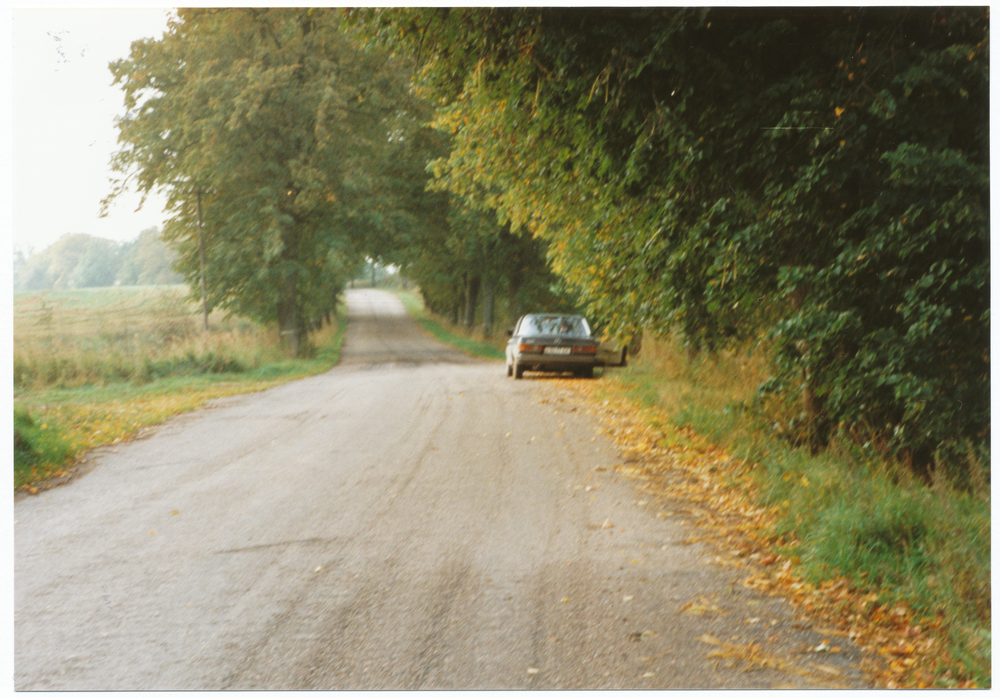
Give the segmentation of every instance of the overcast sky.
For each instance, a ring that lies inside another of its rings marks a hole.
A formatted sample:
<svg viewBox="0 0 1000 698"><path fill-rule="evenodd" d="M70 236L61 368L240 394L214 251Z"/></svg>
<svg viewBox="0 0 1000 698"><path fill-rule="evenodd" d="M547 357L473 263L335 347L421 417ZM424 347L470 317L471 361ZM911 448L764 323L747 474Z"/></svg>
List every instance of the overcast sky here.
<svg viewBox="0 0 1000 698"><path fill-rule="evenodd" d="M13 245L27 252L29 248L39 251L68 233L84 233L121 241L135 239L142 230L163 224L162 200L150 198L138 213L139 196L119 199L104 219L99 218L100 202L110 191L108 162L117 148L114 118L124 112L121 89L112 85L108 63L128 55L131 41L147 37L160 38L165 31L169 10L144 7L101 9L61 8L38 9L14 8L10 12L13 39L11 93Z"/></svg>

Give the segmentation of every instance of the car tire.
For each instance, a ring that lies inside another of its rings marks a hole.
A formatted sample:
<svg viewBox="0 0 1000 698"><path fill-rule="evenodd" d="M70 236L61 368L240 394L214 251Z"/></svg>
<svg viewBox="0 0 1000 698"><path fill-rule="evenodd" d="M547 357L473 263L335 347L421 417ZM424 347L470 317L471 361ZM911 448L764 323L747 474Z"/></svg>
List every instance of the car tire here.
<svg viewBox="0 0 1000 698"><path fill-rule="evenodd" d="M585 368L580 369L577 373L580 377L590 379L594 377L594 367L590 366Z"/></svg>
<svg viewBox="0 0 1000 698"><path fill-rule="evenodd" d="M514 370L514 379L522 379L524 372L524 368L519 365L515 365Z"/></svg>
<svg viewBox="0 0 1000 698"><path fill-rule="evenodd" d="M506 376L509 377L513 376L514 374L513 368L512 364L508 363L506 366Z"/></svg>

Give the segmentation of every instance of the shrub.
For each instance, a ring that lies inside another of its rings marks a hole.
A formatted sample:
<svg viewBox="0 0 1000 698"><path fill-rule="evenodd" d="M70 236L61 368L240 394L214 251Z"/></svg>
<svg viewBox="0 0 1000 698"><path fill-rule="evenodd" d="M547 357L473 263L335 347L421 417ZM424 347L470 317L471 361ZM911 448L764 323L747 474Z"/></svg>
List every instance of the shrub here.
<svg viewBox="0 0 1000 698"><path fill-rule="evenodd" d="M45 464L60 463L66 462L72 453L70 446L55 429L50 429L46 423L37 423L26 409L14 406L14 458L15 486L19 486L30 480L33 470Z"/></svg>

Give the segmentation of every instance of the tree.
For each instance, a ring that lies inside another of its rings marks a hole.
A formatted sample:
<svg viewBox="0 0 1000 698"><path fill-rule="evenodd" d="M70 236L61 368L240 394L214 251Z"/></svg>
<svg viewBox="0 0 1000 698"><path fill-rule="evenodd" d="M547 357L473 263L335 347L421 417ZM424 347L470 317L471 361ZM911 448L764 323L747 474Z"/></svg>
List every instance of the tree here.
<svg viewBox="0 0 1000 698"><path fill-rule="evenodd" d="M171 266L177 257L176 253L163 241L158 227L153 227L142 231L136 239L123 245L121 249L121 267L118 274L117 282L122 285L143 285L176 284L182 281L180 276Z"/></svg>
<svg viewBox="0 0 1000 698"><path fill-rule="evenodd" d="M88 287L101 287L113 285L121 262L119 245L114 241L79 233L63 235L56 243L27 258L15 273L14 288L19 291L59 290Z"/></svg>
<svg viewBox="0 0 1000 698"><path fill-rule="evenodd" d="M658 334L680 328L693 349L713 350L770 336L783 372L769 387L801 385L810 437L818 447L834 427L925 469L943 444L988 443L988 8L765 9L418 9L359 10L353 15L372 41L421 60L418 84L439 105L436 124L452 136L453 148L435 167L444 186L456 194L481 195L503 220L547 240L553 269L581 294L592 313L624 338L641 326Z"/></svg>
<svg viewBox="0 0 1000 698"><path fill-rule="evenodd" d="M129 58L111 64L115 82L123 86L128 113L118 120L121 147L112 164L123 177L115 182L110 200L133 182L145 195L154 188L166 190L170 217L163 234L179 253L177 268L193 286L201 278L196 199L202 199L208 304L278 325L282 335L297 352L310 320L329 311L347 279L345 269L360 257L364 241L351 236L371 190L370 174L390 137L393 121L412 103L394 65L382 55L356 50L338 29L336 14L325 9L182 9L162 39L134 42Z"/></svg>

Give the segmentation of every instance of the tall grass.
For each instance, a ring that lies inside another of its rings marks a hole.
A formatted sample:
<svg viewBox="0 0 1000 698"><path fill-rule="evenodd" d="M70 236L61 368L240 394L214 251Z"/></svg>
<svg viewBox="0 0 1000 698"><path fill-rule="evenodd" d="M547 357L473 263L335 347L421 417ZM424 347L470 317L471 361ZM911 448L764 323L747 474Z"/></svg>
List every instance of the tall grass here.
<svg viewBox="0 0 1000 698"><path fill-rule="evenodd" d="M240 319L212 315L208 334L203 332L200 313L185 298L184 287L149 287L18 294L14 306L15 486L31 490L73 462L84 450L129 438L141 428L155 424L172 415L195 408L212 398L264 389L278 383L327 370L337 363L347 321L344 317L309 337L304 357L291 358L282 351L277 332Z"/></svg>
<svg viewBox="0 0 1000 698"><path fill-rule="evenodd" d="M241 372L281 358L277 334L246 322L218 316L212 318L212 332L205 334L199 324L201 319L185 297L183 287L151 287L23 294L15 299L14 354L13 378L16 391L114 384L124 382L147 382L167 376Z"/></svg>
<svg viewBox="0 0 1000 698"><path fill-rule="evenodd" d="M875 591L883 602L908 605L927 628L939 627L946 640L949 659L937 674L940 684L948 686L949 677L966 677L982 687L991 685L991 592L989 464L984 454L968 453L972 485L950 481L945 473L955 469L939 467L934 482L917 481L907 469L879 459L842 436L836 437L828 448L816 456L781 437L781 423L794 418L794 404L756 401L758 387L771 375L764 353L689 357L676 341L646 340L641 355L624 371L611 374L637 400L665 409L677 426L688 426L751 464L762 502L780 511L773 537L787 542L787 554L797 559L803 576L815 583L844 576L859 588Z"/></svg>

